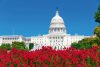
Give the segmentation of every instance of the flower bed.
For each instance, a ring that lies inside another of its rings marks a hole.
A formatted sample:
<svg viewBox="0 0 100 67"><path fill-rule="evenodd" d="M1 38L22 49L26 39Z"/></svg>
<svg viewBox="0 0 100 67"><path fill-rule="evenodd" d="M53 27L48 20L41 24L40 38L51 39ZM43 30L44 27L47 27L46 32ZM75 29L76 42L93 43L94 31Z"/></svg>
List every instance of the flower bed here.
<svg viewBox="0 0 100 67"><path fill-rule="evenodd" d="M57 50L57 51L52 49L51 47L43 47L43 49L34 51L30 51L30 52L28 51L13 49L12 50L8 52L9 51L0 49L0 67L99 67L100 65L100 47L93 47L92 49L78 50L74 48L71 48L73 47L63 50Z"/></svg>

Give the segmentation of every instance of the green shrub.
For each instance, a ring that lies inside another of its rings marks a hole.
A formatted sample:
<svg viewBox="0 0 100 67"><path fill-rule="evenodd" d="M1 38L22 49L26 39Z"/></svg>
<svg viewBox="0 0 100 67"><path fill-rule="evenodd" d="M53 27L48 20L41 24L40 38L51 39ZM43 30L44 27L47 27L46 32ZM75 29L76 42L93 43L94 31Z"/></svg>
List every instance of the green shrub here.
<svg viewBox="0 0 100 67"><path fill-rule="evenodd" d="M24 42L12 42L12 48L16 48L20 50L28 50L28 49L25 44Z"/></svg>
<svg viewBox="0 0 100 67"><path fill-rule="evenodd" d="M31 43L29 45L29 50L33 49L34 45L35 44Z"/></svg>
<svg viewBox="0 0 100 67"><path fill-rule="evenodd" d="M80 44L79 44L75 42L71 44L73 45L70 45L78 49L79 47L80 49Z"/></svg>
<svg viewBox="0 0 100 67"><path fill-rule="evenodd" d="M2 44L0 47L2 49L12 50L11 49L11 44Z"/></svg>

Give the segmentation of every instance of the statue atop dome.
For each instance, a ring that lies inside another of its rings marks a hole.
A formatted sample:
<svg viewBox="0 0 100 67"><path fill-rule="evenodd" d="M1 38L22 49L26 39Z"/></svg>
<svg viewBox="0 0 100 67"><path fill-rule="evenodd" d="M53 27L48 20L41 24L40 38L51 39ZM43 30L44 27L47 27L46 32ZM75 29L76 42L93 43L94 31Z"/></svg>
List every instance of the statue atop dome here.
<svg viewBox="0 0 100 67"><path fill-rule="evenodd" d="M56 15L59 15L59 10L60 9L56 8Z"/></svg>

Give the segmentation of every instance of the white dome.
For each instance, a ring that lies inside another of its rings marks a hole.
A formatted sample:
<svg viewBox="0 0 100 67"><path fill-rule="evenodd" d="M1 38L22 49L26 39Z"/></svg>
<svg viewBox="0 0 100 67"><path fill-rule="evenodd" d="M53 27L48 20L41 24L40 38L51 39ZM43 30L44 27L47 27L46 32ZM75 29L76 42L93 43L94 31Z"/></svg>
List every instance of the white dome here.
<svg viewBox="0 0 100 67"><path fill-rule="evenodd" d="M56 15L52 18L50 28L55 27L65 27L64 22L62 16L61 18L58 11L56 11Z"/></svg>
<svg viewBox="0 0 100 67"><path fill-rule="evenodd" d="M66 28L64 24L63 18L61 16L60 18L59 11L56 11L56 15L52 18L49 30L49 33L66 33Z"/></svg>
<svg viewBox="0 0 100 67"><path fill-rule="evenodd" d="M51 23L64 23L63 19L57 14L52 18Z"/></svg>

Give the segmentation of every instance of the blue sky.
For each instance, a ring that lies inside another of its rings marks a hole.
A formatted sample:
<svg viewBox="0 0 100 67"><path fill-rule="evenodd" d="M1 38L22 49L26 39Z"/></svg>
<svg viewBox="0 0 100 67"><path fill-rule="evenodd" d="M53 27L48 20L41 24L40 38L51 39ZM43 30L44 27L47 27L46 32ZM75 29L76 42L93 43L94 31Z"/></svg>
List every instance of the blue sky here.
<svg viewBox="0 0 100 67"><path fill-rule="evenodd" d="M50 22L52 18L55 14L56 8L57 7L59 8L60 14L63 18L65 22L66 27L69 34L74 35L76 33L80 34L81 35L91 35L93 34L93 30L97 25L94 20L94 15L97 9L100 2L99 0L0 0L0 35L10 35L14 34L17 35L32 36L46 34L48 34L48 30L49 28Z"/></svg>

